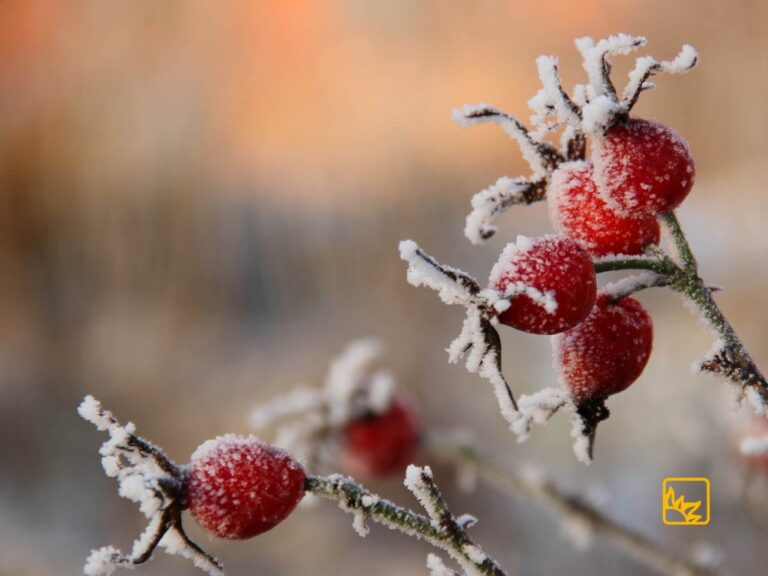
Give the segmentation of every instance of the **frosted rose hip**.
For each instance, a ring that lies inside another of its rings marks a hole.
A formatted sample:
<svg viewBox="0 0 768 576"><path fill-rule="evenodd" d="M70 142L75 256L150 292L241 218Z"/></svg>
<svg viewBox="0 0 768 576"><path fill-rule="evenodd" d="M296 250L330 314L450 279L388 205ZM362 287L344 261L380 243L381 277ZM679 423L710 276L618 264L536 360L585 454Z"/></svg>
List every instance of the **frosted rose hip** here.
<svg viewBox="0 0 768 576"><path fill-rule="evenodd" d="M549 186L547 196L551 220L556 230L564 236L579 241L592 255L599 256L614 254L623 254L634 255L641 254L649 244L658 244L660 236L659 223L653 214L621 215L609 208L599 193L593 178L593 166L591 162L570 162L561 165L552 177Z"/></svg>
<svg viewBox="0 0 768 576"><path fill-rule="evenodd" d="M577 402L593 399L603 399L626 389L640 376L649 358L652 347L653 331L651 317L637 300L627 297L613 304L606 295L601 295L587 318L573 329L552 338L555 365L559 371L564 385Z"/></svg>
<svg viewBox="0 0 768 576"><path fill-rule="evenodd" d="M218 537L230 539L244 539L260 534L274 527L289 515L304 495L305 472L300 464L286 452L256 439L227 435L203 443L193 454L186 479L186 503L196 521L207 530Z"/></svg>
<svg viewBox="0 0 768 576"><path fill-rule="evenodd" d="M691 190L695 175L695 165L687 142L674 130L655 121L636 118L632 118L609 128L603 136L595 138L592 158L595 166L595 178L600 192L610 208L624 214L659 213L672 210L680 204Z"/></svg>
<svg viewBox="0 0 768 576"><path fill-rule="evenodd" d="M589 254L574 241L563 237L547 236L535 239L518 237L517 242L508 244L490 273L490 286L496 290L511 296L510 307L499 315L499 322L523 331L538 334L552 334L564 331L580 323L589 313L596 299L596 281L593 264Z"/></svg>
<svg viewBox="0 0 768 576"><path fill-rule="evenodd" d="M370 414L349 422L343 430L343 448L341 456L341 462L346 471L354 475L373 477L403 472L408 464L412 463L419 446L420 427L415 412L411 406L403 397L396 395L393 399L391 406L381 414Z"/></svg>

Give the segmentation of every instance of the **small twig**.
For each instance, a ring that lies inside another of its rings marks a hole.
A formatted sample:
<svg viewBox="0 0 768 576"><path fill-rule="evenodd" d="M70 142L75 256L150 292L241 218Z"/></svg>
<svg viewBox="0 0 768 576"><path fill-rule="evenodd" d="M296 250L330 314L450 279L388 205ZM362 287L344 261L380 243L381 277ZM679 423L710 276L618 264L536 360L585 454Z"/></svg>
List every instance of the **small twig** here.
<svg viewBox="0 0 768 576"><path fill-rule="evenodd" d="M506 572L490 557L485 554L466 533L466 526L453 516L433 480L430 469L409 466L405 484L413 493L427 512L427 516L418 513L377 496L350 478L337 475L326 477L308 476L305 485L306 491L337 502L343 510L369 519L408 535L422 538L432 545L445 551L460 564L468 575L505 576Z"/></svg>
<svg viewBox="0 0 768 576"><path fill-rule="evenodd" d="M668 234L671 246L670 252L658 250L641 257L612 257L595 261L595 272L639 269L652 271L663 277L673 289L682 294L699 313L701 317L717 338L714 350L696 367L700 370L719 375L738 385L750 400L756 413L763 415L768 409L768 382L746 349L735 331L713 298L714 291L699 275L696 259L676 216L672 211L659 216Z"/></svg>
<svg viewBox="0 0 768 576"><path fill-rule="evenodd" d="M428 436L428 446L433 453L447 462L455 465L474 468L480 476L493 486L505 492L511 492L544 507L557 518L576 522L608 540L620 550L640 563L660 574L679 576L703 576L711 572L671 553L653 541L609 518L600 511L581 498L563 493L555 484L543 477L523 474L509 466L501 465L485 454L470 442L451 439L449 434Z"/></svg>

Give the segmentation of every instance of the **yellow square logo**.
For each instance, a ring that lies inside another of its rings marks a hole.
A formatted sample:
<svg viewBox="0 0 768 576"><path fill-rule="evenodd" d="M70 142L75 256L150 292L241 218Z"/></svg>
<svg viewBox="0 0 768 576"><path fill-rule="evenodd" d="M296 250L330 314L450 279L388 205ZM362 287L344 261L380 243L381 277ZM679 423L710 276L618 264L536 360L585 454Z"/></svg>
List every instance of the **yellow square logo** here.
<svg viewBox="0 0 768 576"><path fill-rule="evenodd" d="M662 520L665 525L697 525L702 526L710 523L710 482L708 478L683 478L671 477L663 480L662 493Z"/></svg>

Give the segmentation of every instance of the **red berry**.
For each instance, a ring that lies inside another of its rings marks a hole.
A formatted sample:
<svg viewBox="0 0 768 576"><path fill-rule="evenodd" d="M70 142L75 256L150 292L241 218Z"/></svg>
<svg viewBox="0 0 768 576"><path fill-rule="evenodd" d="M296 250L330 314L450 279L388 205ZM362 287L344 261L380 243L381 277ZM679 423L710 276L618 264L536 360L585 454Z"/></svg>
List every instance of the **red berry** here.
<svg viewBox="0 0 768 576"><path fill-rule="evenodd" d="M343 430L343 450L341 456L341 463L344 469L352 475L368 477L376 477L403 472L412 461L418 449L420 432L418 420L412 406L401 396L394 396L390 407L381 414L367 414L348 423Z"/></svg>
<svg viewBox="0 0 768 576"><path fill-rule="evenodd" d="M637 300L627 296L614 304L607 295L600 295L592 311L583 323L564 333L552 338L555 364L559 369L563 383L577 403L592 399L603 399L624 390L640 376L649 358L652 347L653 330L650 316Z"/></svg>
<svg viewBox="0 0 768 576"><path fill-rule="evenodd" d="M659 223L653 214L621 215L609 208L599 194L593 178L593 166L591 162L569 162L561 165L552 176L547 194L551 219L557 231L567 237L579 241L593 256L601 256L611 254L641 254L647 245L658 244L660 237Z"/></svg>
<svg viewBox="0 0 768 576"><path fill-rule="evenodd" d="M599 190L611 209L625 214L658 213L672 210L682 202L692 188L695 175L695 165L687 142L675 131L655 121L633 118L610 127L603 136L595 138L593 156L595 167L595 177Z"/></svg>
<svg viewBox="0 0 768 576"><path fill-rule="evenodd" d="M205 442L193 453L186 480L186 503L197 522L214 535L228 539L243 539L252 537L273 528L291 513L303 496L304 492L305 473L301 465L286 452L256 439L227 435Z"/></svg>
<svg viewBox="0 0 768 576"><path fill-rule="evenodd" d="M509 307L498 316L500 322L523 331L538 334L552 334L562 332L576 325L586 317L594 304L596 296L596 279L593 264L589 254L574 241L563 237L549 236L533 239L519 236L516 243L509 243L490 273L490 284L492 288L511 297Z"/></svg>

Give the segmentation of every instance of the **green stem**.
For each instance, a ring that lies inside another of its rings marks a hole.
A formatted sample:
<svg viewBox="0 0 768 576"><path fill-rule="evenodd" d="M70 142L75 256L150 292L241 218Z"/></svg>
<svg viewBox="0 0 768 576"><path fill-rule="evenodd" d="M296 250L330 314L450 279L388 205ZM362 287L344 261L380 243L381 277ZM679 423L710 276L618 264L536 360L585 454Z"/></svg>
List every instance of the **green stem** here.
<svg viewBox="0 0 768 576"><path fill-rule="evenodd" d="M722 312L712 296L713 290L707 286L699 275L697 263L686 237L673 211L661 215L660 220L667 230L675 255L660 251L644 257L611 258L594 263L596 272L624 270L651 270L664 277L672 288L684 295L718 337L718 347L699 365L702 370L720 375L741 387L743 391L752 390L760 399L754 406L757 412L762 412L768 404L768 382L749 354L735 331Z"/></svg>
<svg viewBox="0 0 768 576"><path fill-rule="evenodd" d="M430 502L441 511L441 522L436 522L428 517L395 504L388 500L380 498L350 478L335 475L330 477L308 476L305 482L306 491L337 502L343 510L353 513L359 513L374 521L412 536L421 538L436 547L447 552L463 566L471 566L476 573L488 576L506 576L506 572L489 556L485 555L467 535L463 527L459 525L450 513L436 486L430 483Z"/></svg>

